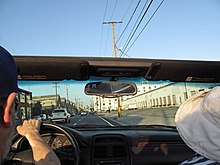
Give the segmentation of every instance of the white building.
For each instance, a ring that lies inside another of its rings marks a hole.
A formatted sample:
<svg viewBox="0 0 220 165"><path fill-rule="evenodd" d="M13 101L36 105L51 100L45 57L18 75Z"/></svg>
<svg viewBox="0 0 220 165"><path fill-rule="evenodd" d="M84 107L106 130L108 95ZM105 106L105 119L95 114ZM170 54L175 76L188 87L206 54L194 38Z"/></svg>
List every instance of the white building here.
<svg viewBox="0 0 220 165"><path fill-rule="evenodd" d="M141 109L165 107L178 107L188 98L192 96L202 90L210 88L211 86L210 84L198 83L173 83L163 82L159 84L153 84L144 83L138 86L137 85L138 90L137 94L133 96L126 96L120 97L120 105L123 111L129 109L129 105L134 105L137 109ZM118 98L104 98L96 96L94 96L93 99L94 106L94 110L100 112L101 110L105 112L109 110L117 110L118 106Z"/></svg>
<svg viewBox="0 0 220 165"><path fill-rule="evenodd" d="M117 110L118 106L118 98L105 98L97 96L95 96L93 97L94 111L102 112L101 111L107 112L105 111L111 110L109 111ZM121 97L120 100L121 102Z"/></svg>
<svg viewBox="0 0 220 165"><path fill-rule="evenodd" d="M123 100L122 105L122 109L127 109L127 107L131 104L135 104L138 110L139 109L155 108L160 107L179 107L186 99L203 90L211 87L210 84L199 83L195 84L196 83L184 83L180 82L182 83L171 83L154 89L142 94Z"/></svg>

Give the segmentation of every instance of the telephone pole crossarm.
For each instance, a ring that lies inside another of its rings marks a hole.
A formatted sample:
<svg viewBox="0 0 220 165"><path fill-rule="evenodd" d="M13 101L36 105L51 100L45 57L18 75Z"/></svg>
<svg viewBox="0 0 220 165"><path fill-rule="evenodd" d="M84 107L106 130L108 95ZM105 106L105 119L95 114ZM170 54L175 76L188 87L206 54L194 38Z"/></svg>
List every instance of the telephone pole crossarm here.
<svg viewBox="0 0 220 165"><path fill-rule="evenodd" d="M117 22L111 21L109 22L103 22L103 24L113 24L122 23L122 21Z"/></svg>

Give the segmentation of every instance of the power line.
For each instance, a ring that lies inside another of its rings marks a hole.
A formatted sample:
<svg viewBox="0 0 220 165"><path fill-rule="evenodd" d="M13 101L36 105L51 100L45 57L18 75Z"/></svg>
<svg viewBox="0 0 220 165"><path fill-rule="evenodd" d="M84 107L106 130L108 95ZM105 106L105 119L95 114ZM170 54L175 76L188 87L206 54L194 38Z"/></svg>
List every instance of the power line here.
<svg viewBox="0 0 220 165"><path fill-rule="evenodd" d="M100 51L100 57L101 55L102 45L103 31L103 25L102 25L101 38ZM108 5L108 0L106 2L105 10L103 18L103 21L101 22L104 22L105 18Z"/></svg>
<svg viewBox="0 0 220 165"><path fill-rule="evenodd" d="M111 14L110 21L111 21L115 11L118 1L119 0L116 0L116 2L113 9L112 16Z"/></svg>
<svg viewBox="0 0 220 165"><path fill-rule="evenodd" d="M107 34L107 38L105 46L105 50L104 54L106 54L107 44L108 44L109 32L109 28L108 26ZM119 0L116 0L113 10L111 15L110 20L111 21L115 11L118 1ZM104 21L103 20L103 22L104 22Z"/></svg>
<svg viewBox="0 0 220 165"><path fill-rule="evenodd" d="M141 11L135 23L134 24L133 28L132 29L123 47L124 49L126 45L126 48L129 43L129 37L131 40L132 33L134 33L134 29L137 24L137 23L141 16L148 2L148 0L147 0L144 5L144 6ZM122 55L123 54L119 55L122 56Z"/></svg>
<svg viewBox="0 0 220 165"><path fill-rule="evenodd" d="M131 1L124 15L121 20L123 22L124 19L128 12L130 8L132 3L133 3L134 0L131 0ZM120 32L121 26L122 25L119 25L118 35L118 37Z"/></svg>
<svg viewBox="0 0 220 165"><path fill-rule="evenodd" d="M129 5L123 17L122 16L122 21L124 19L131 6L131 4L132 4L134 0L132 0Z"/></svg>
<svg viewBox="0 0 220 165"><path fill-rule="evenodd" d="M129 43L129 37L131 41L132 36L131 38L133 32L133 35L135 33L134 30L138 22L138 21L140 18L148 2L148 0L147 0L144 5L135 23L134 24L134 25L125 43L123 47L124 49L125 50ZM137 6L136 6L137 8L139 4L141 0L140 0ZM122 54L121 55L122 57Z"/></svg>
<svg viewBox="0 0 220 165"><path fill-rule="evenodd" d="M117 47L117 51L118 49L123 55L129 57L130 58L132 58L120 49Z"/></svg>
<svg viewBox="0 0 220 165"><path fill-rule="evenodd" d="M118 39L116 43L117 45L118 41L119 41L126 30L132 19L141 1L142 0L139 0L139 1L136 6L127 24L126 25L126 26L121 34Z"/></svg>
<svg viewBox="0 0 220 165"><path fill-rule="evenodd" d="M135 29L132 35L131 34L131 38L129 35L130 38L127 43L124 49L123 48L124 53L125 51L132 39L138 28L143 20L143 19L145 16L151 5L153 1L154 0L151 0L151 2L149 4L142 17ZM145 5L147 4L146 2Z"/></svg>
<svg viewBox="0 0 220 165"><path fill-rule="evenodd" d="M139 37L143 31L149 23L158 10L161 6L164 1L165 0L162 0L160 4L159 5L150 18L141 31L135 39L129 48L126 52L127 53L136 41Z"/></svg>

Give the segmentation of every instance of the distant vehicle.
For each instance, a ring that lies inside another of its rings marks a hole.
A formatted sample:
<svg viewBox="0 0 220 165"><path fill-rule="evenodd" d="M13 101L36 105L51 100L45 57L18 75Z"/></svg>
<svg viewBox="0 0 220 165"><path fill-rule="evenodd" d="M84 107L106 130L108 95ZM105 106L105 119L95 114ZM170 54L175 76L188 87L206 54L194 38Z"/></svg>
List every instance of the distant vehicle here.
<svg viewBox="0 0 220 165"><path fill-rule="evenodd" d="M128 110L133 110L137 109L137 108L136 104L132 104L128 106Z"/></svg>
<svg viewBox="0 0 220 165"><path fill-rule="evenodd" d="M88 113L84 111L79 114L82 116L86 116L87 114Z"/></svg>
<svg viewBox="0 0 220 165"><path fill-rule="evenodd" d="M42 121L42 119L40 115L36 115L38 116L34 116L34 119Z"/></svg>
<svg viewBox="0 0 220 165"><path fill-rule="evenodd" d="M52 119L51 118L51 114L48 114L47 117L48 120Z"/></svg>
<svg viewBox="0 0 220 165"><path fill-rule="evenodd" d="M71 115L68 111L67 114L67 116L70 120Z"/></svg>
<svg viewBox="0 0 220 165"><path fill-rule="evenodd" d="M41 114L40 116L42 121L48 120L47 119L47 115L45 114Z"/></svg>
<svg viewBox="0 0 220 165"><path fill-rule="evenodd" d="M50 121L53 122L62 121L68 123L66 122L70 122L70 115L71 117L70 113L68 113L66 109L54 109L54 110L51 115Z"/></svg>

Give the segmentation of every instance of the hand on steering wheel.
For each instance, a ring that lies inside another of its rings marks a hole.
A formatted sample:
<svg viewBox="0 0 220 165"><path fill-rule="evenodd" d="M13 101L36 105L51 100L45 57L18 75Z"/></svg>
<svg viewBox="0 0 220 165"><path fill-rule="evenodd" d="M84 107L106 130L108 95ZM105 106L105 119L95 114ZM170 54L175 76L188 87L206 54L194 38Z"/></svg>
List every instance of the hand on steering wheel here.
<svg viewBox="0 0 220 165"><path fill-rule="evenodd" d="M68 139L71 143L73 150L73 154L61 152L54 150L56 154L59 158L63 164L71 164L78 165L79 163L80 158L79 151L79 147L77 142L75 138L69 131L69 130L64 127L60 125L47 123L36 122L31 121L29 122L24 122L22 126L18 127L18 133L14 137L12 141L12 145L11 150L6 162L12 162L16 164L17 161L19 165L20 164L22 163L27 164L34 164L34 162L32 150L29 144L27 139L24 137L25 135L28 139L29 133L26 132L29 132L36 133L40 125L40 128L38 134L41 135L48 133L51 134L58 133L62 134L68 138ZM27 129L34 129L31 131L27 131ZM20 132L23 136L19 134Z"/></svg>

